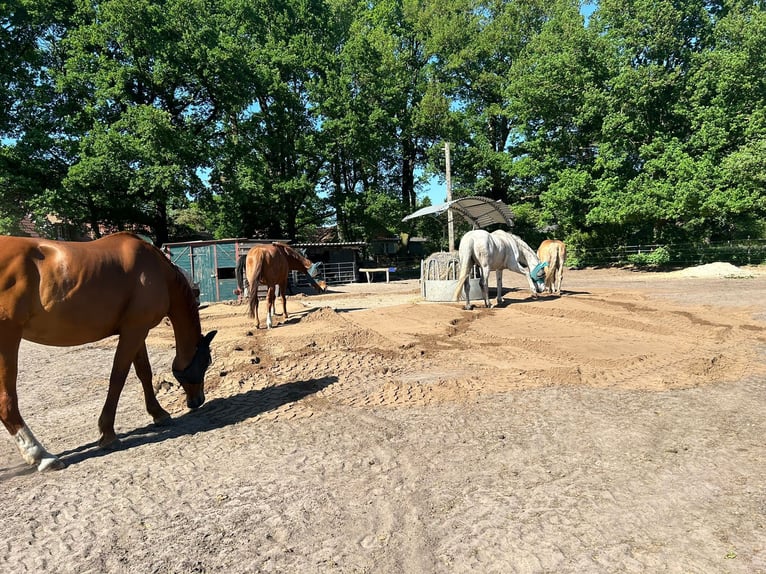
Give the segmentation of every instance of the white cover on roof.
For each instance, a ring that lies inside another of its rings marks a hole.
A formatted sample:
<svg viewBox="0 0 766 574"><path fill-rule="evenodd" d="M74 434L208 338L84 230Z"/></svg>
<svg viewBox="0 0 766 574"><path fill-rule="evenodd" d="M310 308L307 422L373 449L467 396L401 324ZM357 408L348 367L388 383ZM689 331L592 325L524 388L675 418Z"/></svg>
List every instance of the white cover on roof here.
<svg viewBox="0 0 766 574"><path fill-rule="evenodd" d="M509 208L501 201L479 196L471 196L436 205L425 207L403 218L404 221L417 217L428 215L438 215L450 209L459 214L475 228L485 227L494 223L504 224L510 227L514 224L512 220L513 216Z"/></svg>

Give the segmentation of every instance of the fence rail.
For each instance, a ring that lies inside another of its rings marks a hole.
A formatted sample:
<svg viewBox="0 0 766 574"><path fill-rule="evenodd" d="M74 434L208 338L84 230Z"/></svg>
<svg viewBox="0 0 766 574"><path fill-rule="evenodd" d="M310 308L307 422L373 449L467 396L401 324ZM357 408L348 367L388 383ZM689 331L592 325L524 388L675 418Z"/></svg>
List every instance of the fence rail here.
<svg viewBox="0 0 766 574"><path fill-rule="evenodd" d="M649 254L662 247L668 251L669 257L668 265L684 267L709 263L718 261L727 262L737 265L757 265L766 261L766 239L748 239L713 242L704 245L687 243L683 244L655 244L625 245L610 249L573 250L568 254L577 260L578 264L582 266L605 265L616 265L628 263L631 255Z"/></svg>
<svg viewBox="0 0 766 574"><path fill-rule="evenodd" d="M352 262L343 262L341 263L323 263L317 278L325 280L328 285L334 285L355 282L357 281L357 273L356 264ZM293 270L291 279L294 284L300 287L309 286L310 284L305 274Z"/></svg>

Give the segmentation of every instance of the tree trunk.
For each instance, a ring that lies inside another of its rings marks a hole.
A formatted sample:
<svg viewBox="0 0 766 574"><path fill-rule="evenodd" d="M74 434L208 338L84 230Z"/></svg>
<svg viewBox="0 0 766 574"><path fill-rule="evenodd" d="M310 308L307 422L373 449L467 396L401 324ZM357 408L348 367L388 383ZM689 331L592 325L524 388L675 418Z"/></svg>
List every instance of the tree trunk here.
<svg viewBox="0 0 766 574"><path fill-rule="evenodd" d="M402 142L402 183L402 196L403 206L409 211L413 211L416 205L416 198L414 180L415 154L415 147L410 138L405 137Z"/></svg>

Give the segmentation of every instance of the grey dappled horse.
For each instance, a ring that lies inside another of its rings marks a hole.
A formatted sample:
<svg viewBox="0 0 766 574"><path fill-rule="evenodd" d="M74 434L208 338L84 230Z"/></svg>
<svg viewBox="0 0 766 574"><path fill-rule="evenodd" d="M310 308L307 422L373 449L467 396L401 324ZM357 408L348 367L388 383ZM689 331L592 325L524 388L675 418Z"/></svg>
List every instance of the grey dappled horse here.
<svg viewBox="0 0 766 574"><path fill-rule="evenodd" d="M486 308L490 307L488 291L488 279L490 271L496 271L497 295L497 304L502 303L502 273L505 268L521 274L527 278L533 297L544 290L544 263L540 263L535 251L518 236L502 230L497 230L492 233L479 229L467 232L461 239L459 248L460 273L454 296L455 301L459 299L461 289L464 289L466 302L465 309L470 310L470 285L468 279L472 265L480 266L481 272L481 285Z"/></svg>

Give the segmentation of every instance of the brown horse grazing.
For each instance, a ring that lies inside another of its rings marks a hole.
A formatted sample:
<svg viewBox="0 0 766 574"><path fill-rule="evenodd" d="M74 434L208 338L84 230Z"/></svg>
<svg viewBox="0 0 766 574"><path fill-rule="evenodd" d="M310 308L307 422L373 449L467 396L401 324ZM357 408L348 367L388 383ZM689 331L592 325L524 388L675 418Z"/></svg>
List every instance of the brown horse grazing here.
<svg viewBox="0 0 766 574"><path fill-rule="evenodd" d="M210 363L210 343L216 332L202 335L198 309L190 284L181 272L157 248L131 233L118 233L92 242L60 242L34 238L0 237L0 418L15 441L24 460L41 471L64 468L63 462L45 450L26 425L19 411L17 392L18 353L21 339L52 346L74 346L96 341L114 335L119 337L110 376L107 397L98 421L101 447L114 447L119 443L113 427L118 401L132 363L143 387L146 409L158 425L171 417L160 405L154 394L151 368L145 342L148 332L166 316L170 319L175 335L176 353L172 368L186 395L188 408L195 409L205 401L203 385L205 372Z"/></svg>
<svg viewBox="0 0 766 574"><path fill-rule="evenodd" d="M541 262L547 262L548 264L545 268L545 286L547 291L554 294L560 295L566 257L566 247L563 241L556 240L544 240L538 248L537 255Z"/></svg>
<svg viewBox="0 0 766 574"><path fill-rule="evenodd" d="M326 291L326 284L324 280L317 281L313 279L317 273L317 265L286 244L276 242L268 245L258 245L251 248L247 254L245 266L247 280L250 286L249 316L256 319L256 326L260 329L260 322L258 314L258 304L257 285L262 284L267 285L267 328L272 328L272 315L275 311L276 287L279 287L283 308L284 317L287 318L286 297L288 275L291 270L304 272L311 278L315 289L319 292Z"/></svg>

